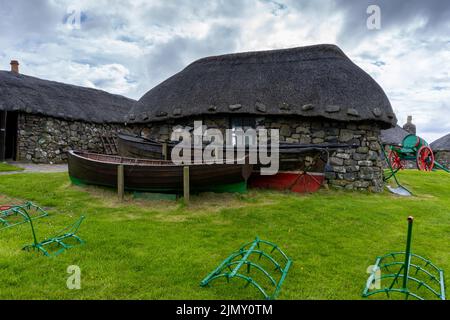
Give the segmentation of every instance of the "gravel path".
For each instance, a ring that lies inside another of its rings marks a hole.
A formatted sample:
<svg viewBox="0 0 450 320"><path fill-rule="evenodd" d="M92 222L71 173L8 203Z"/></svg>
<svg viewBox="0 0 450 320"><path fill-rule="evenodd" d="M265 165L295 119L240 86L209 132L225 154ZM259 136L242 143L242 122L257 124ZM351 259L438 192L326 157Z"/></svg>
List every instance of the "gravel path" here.
<svg viewBox="0 0 450 320"><path fill-rule="evenodd" d="M11 162L7 162L10 164L15 166L24 168L24 170L22 171L0 172L0 175L14 174L23 173L28 173L37 172L42 173L63 172L67 172L68 168L67 164L52 164L54 165L46 164L37 164L29 163Z"/></svg>

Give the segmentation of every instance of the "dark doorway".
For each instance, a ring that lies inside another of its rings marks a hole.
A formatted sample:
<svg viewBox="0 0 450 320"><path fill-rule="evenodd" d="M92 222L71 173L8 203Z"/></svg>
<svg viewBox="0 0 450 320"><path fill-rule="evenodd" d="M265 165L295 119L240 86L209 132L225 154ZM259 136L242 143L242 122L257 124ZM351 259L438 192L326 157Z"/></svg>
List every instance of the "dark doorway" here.
<svg viewBox="0 0 450 320"><path fill-rule="evenodd" d="M6 117L6 129L5 152L5 159L10 160L16 160L17 146L17 142L18 120L18 112L7 112Z"/></svg>

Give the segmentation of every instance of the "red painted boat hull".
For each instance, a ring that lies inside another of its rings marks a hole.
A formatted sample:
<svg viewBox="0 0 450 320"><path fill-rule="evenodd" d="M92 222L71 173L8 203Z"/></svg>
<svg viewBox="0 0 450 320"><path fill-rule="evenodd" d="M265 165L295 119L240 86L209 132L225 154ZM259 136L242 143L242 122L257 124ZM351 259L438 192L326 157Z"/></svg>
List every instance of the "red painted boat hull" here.
<svg viewBox="0 0 450 320"><path fill-rule="evenodd" d="M270 176L263 176L258 173L251 176L248 183L250 187L255 188L267 189L282 190L289 190L298 193L309 193L318 191L324 182L324 174L315 172L278 172L277 174Z"/></svg>

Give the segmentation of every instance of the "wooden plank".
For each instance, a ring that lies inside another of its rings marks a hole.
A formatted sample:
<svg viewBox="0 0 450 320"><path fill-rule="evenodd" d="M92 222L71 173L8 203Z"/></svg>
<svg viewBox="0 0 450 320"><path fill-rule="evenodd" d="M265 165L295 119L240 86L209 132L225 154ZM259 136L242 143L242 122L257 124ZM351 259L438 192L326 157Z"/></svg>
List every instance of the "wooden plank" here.
<svg viewBox="0 0 450 320"><path fill-rule="evenodd" d="M119 201L123 201L124 197L124 166L123 164L119 164L117 167L117 185L118 195Z"/></svg>
<svg viewBox="0 0 450 320"><path fill-rule="evenodd" d="M112 152L113 155L117 155L118 153L118 149L116 139L115 137L110 136L111 143L113 151L112 149L113 154Z"/></svg>
<svg viewBox="0 0 450 320"><path fill-rule="evenodd" d="M99 137L101 138L102 146L103 144L104 153L107 154L107 149L105 144L104 137L103 136Z"/></svg>
<svg viewBox="0 0 450 320"><path fill-rule="evenodd" d="M185 166L183 169L183 184L184 198L184 202L185 204L189 204L190 190L190 181L189 166Z"/></svg>
<svg viewBox="0 0 450 320"><path fill-rule="evenodd" d="M111 155L112 154L112 150L110 142L108 138L109 137L105 137L105 141L108 149L107 152L107 154Z"/></svg>
<svg viewBox="0 0 450 320"><path fill-rule="evenodd" d="M162 149L163 159L166 160L168 159L168 155L167 153L168 151L167 144L165 141L162 145Z"/></svg>

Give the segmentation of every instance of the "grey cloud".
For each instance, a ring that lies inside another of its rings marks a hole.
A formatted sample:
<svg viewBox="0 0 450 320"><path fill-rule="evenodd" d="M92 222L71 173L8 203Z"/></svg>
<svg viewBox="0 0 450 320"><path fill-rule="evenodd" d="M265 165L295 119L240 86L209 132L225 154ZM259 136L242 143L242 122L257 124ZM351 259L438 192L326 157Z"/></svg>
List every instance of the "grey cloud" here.
<svg viewBox="0 0 450 320"><path fill-rule="evenodd" d="M7 40L16 43L24 41L29 37L39 38L53 33L62 16L62 12L60 8L54 6L47 1L43 0L28 1L26 0L17 0L13 1L9 0L0 0L0 41L4 41Z"/></svg>
<svg viewBox="0 0 450 320"><path fill-rule="evenodd" d="M431 133L437 133L450 132L450 123L446 117L433 117L424 121L420 125L420 129L422 132ZM447 113L447 115L450 111L450 104L443 104L439 107L435 108L434 112L438 114Z"/></svg>
<svg viewBox="0 0 450 320"><path fill-rule="evenodd" d="M396 72L390 79L400 79L384 88L401 118L411 110L423 117L420 124L425 132L449 130L449 120L450 106L447 102L450 91L448 67L450 46L450 0L406 0L229 0L205 1L181 0L140 2L112 0L84 2L82 29L70 31L60 29L67 12L67 5L73 1L51 0L0 0L0 69L8 67L9 59L14 57L22 61L23 70L31 70L41 77L81 84L88 78L96 87L123 89L124 85L132 83L125 94L136 99L159 83L182 69L191 62L201 57L245 50L269 49L274 47L310 44L311 39L321 43L325 27L340 29L329 30L332 35L337 31L336 43L353 59L364 66L375 78L382 74L386 80L387 72ZM430 64L432 70L423 74L413 74L413 81L397 74L406 68L397 68L413 61L410 56L402 57L419 48L422 59L440 59L441 63ZM366 29L367 7L370 3L381 6L382 30L370 31ZM383 48L371 48L371 38L394 30L401 38L401 45L383 44ZM424 91L426 100L428 96L434 99L430 105L427 101L411 101L410 94L418 88ZM109 82L109 65L122 65L125 71L115 73ZM269 35L278 34L283 35L283 30L293 37L279 42ZM72 63L78 68L74 73L66 77L64 65ZM425 23L421 28L410 28L417 18L422 18ZM295 37L296 29L301 36ZM195 29L200 24L203 30ZM92 75L91 70L99 71ZM437 116L429 115L436 111Z"/></svg>
<svg viewBox="0 0 450 320"><path fill-rule="evenodd" d="M235 51L239 37L239 30L235 28L231 28L219 25L216 25L211 27L207 35L203 38L191 38L176 36L168 42L154 47L151 51L143 60L145 63L148 76L147 81L144 86L149 89L170 76L180 71L190 63L195 60L206 56L223 54Z"/></svg>
<svg viewBox="0 0 450 320"><path fill-rule="evenodd" d="M435 32L442 33L450 31L449 17L450 15L450 2L447 0L410 0L406 1L394 0L361 0L357 1L339 0L335 0L337 9L342 11L345 15L345 21L344 26L340 31L339 41L352 43L360 40L360 38L373 36L375 32L382 32L394 27L405 28L417 18L421 18L425 19L425 25L417 30L416 37L423 36L426 40L426 36ZM368 15L366 12L368 5L379 5L381 12L381 30L377 31L367 30L366 23Z"/></svg>

